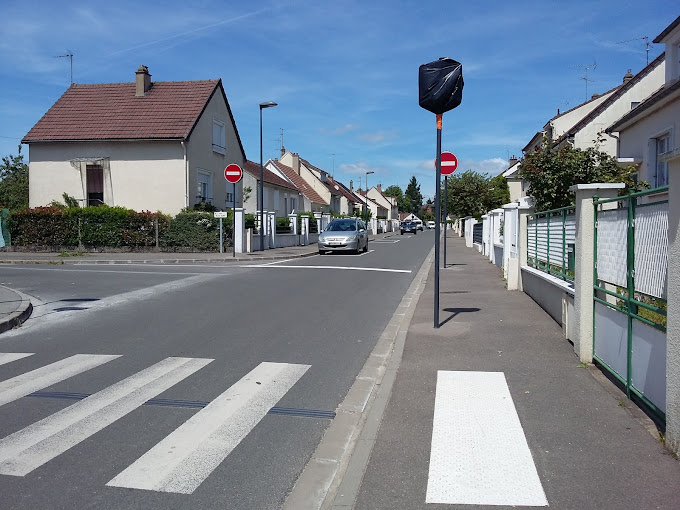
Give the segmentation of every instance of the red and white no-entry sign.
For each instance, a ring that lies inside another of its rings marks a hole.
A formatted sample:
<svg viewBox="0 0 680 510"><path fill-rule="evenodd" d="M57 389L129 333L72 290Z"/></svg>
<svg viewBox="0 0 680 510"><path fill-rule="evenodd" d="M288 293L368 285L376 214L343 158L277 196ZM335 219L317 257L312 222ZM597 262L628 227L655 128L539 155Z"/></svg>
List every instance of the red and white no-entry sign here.
<svg viewBox="0 0 680 510"><path fill-rule="evenodd" d="M457 157L453 153L449 152L441 152L441 174L446 176L451 174L457 169L458 163Z"/></svg>
<svg viewBox="0 0 680 510"><path fill-rule="evenodd" d="M231 183L236 183L240 181L242 177L242 169L236 164L230 164L225 168L224 175L226 180Z"/></svg>

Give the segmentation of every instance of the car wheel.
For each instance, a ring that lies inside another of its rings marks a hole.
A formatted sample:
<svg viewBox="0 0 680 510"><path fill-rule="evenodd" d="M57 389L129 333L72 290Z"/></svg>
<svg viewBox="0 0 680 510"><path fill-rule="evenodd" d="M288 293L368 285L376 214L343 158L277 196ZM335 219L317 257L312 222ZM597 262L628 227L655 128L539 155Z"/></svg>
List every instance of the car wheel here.
<svg viewBox="0 0 680 510"><path fill-rule="evenodd" d="M413 234L416 235L417 235L417 230L418 229L414 230Z"/></svg>
<svg viewBox="0 0 680 510"><path fill-rule="evenodd" d="M402 231L400 231L401 235L402 235L405 233Z"/></svg>
<svg viewBox="0 0 680 510"><path fill-rule="evenodd" d="M364 249L364 253L368 252L368 240L367 238L366 243Z"/></svg>
<svg viewBox="0 0 680 510"><path fill-rule="evenodd" d="M319 255L323 255L325 252L323 250L319 250Z"/></svg>

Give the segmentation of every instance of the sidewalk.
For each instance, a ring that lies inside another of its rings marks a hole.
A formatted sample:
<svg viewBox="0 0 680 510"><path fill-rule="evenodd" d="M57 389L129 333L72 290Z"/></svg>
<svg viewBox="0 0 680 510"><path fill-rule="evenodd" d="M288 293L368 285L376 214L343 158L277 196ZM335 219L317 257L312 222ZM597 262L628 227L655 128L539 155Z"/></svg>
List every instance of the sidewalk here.
<svg viewBox="0 0 680 510"><path fill-rule="evenodd" d="M32 306L30 299L27 295L4 286L0 284L0 333L1 333L18 326L29 318L32 312Z"/></svg>
<svg viewBox="0 0 680 510"><path fill-rule="evenodd" d="M85 252L81 255L74 252L66 252L74 255L63 255L57 252L8 251L0 253L0 263L25 264L78 264L82 263L93 264L159 264L236 262L276 260L311 256L318 253L318 247L316 243L305 246L298 246L270 249L262 251L232 255L231 248L225 248L225 253L205 252L201 253L189 252L185 253L173 252ZM394 232L375 234L371 234L369 240L380 239L394 235Z"/></svg>
<svg viewBox="0 0 680 510"><path fill-rule="evenodd" d="M497 492L505 477L499 470L484 473L485 459L478 456L480 445L497 444L500 457L510 430L497 423L462 438L466 447L440 493L444 493L449 504L426 505L438 371L495 372L503 373L550 509L571 510L613 509L680 509L680 462L669 455L654 435L656 431L647 418L594 367L581 367L571 345L563 338L561 329L527 294L506 290L498 269L475 250L466 248L463 239L451 236L447 242L448 266L440 270L440 329L433 329L434 267L430 268L427 284L414 309L404 344L402 360L377 434L363 431L349 465L357 457L370 455L364 474L347 472L332 505L323 508L369 510L453 508L511 508L502 504L491 507L475 503L457 504L462 494ZM461 468L476 487L454 487L454 483L463 478Z"/></svg>

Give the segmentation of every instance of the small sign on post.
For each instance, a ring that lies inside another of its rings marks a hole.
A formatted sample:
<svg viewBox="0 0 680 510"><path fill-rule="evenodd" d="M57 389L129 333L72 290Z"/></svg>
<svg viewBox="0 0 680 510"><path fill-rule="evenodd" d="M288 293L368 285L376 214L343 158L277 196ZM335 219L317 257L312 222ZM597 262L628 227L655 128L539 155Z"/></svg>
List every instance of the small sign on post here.
<svg viewBox="0 0 680 510"><path fill-rule="evenodd" d="M447 176L452 174L457 169L458 163L457 157L453 153L449 152L441 152L441 174Z"/></svg>
<svg viewBox="0 0 680 510"><path fill-rule="evenodd" d="M233 211L234 211L232 224L233 252L232 254L235 258L235 214L236 198L235 200L236 192L236 185L241 179L243 175L242 169L236 164L230 164L225 168L224 173L225 179L229 182L233 184L233 191L232 195ZM220 253L223 253L222 244L222 219L220 219Z"/></svg>

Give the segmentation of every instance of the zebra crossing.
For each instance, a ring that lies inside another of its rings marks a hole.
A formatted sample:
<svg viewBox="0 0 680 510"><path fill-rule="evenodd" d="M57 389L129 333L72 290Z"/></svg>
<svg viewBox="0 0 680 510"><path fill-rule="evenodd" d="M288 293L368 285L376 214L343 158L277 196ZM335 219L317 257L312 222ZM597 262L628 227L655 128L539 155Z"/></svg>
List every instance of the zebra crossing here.
<svg viewBox="0 0 680 510"><path fill-rule="evenodd" d="M191 494L248 434L309 369L310 365L262 362L228 389L219 395L106 484L107 486L186 494ZM20 430L0 439L0 475L25 476L95 434L214 361L206 358L169 357L161 361ZM121 357L117 355L77 354L0 382L0 406ZM33 353L0 353L0 365L28 357Z"/></svg>

